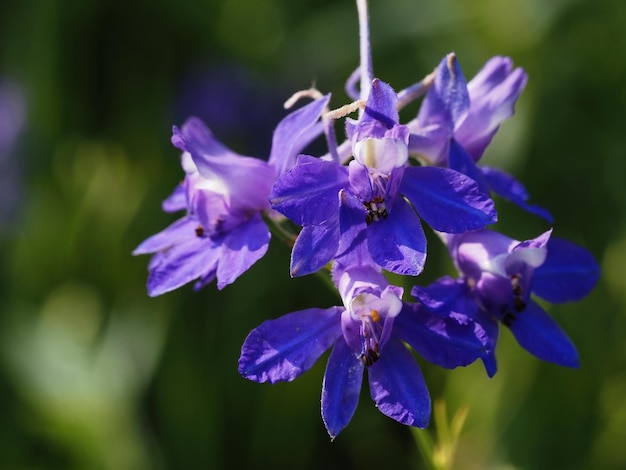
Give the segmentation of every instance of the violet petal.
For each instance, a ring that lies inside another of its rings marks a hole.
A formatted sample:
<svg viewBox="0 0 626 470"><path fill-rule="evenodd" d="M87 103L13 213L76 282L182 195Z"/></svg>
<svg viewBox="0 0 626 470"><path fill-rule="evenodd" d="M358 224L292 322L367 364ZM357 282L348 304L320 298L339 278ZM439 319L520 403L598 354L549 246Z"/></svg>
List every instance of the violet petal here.
<svg viewBox="0 0 626 470"><path fill-rule="evenodd" d="M243 377L259 383L268 382L292 381L310 368L325 351L341 336L340 315L343 308L337 307L326 309L313 308L291 313L276 319L266 321L250 332L242 347L238 370Z"/></svg>
<svg viewBox="0 0 626 470"><path fill-rule="evenodd" d="M324 377L321 402L322 418L332 440L344 429L352 418L357 407L361 387L364 366L362 362L356 358L353 352L343 340L339 339L336 343L330 355Z"/></svg>

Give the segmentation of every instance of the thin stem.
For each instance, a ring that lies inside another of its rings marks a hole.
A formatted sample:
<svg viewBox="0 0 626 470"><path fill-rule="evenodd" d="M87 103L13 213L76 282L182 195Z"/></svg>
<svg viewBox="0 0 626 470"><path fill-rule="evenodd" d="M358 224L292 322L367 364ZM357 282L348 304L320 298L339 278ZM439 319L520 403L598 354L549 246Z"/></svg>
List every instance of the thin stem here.
<svg viewBox="0 0 626 470"><path fill-rule="evenodd" d="M434 410L434 420L436 424L436 431L439 450L440 458L442 462L445 462L446 453L445 451L451 441L451 437L448 420L445 400L439 399L435 401L433 406Z"/></svg>
<svg viewBox="0 0 626 470"><path fill-rule="evenodd" d="M356 87L357 82L360 78L360 67L354 70L346 82L345 86L345 90L347 94L351 99L355 101L359 99L359 92Z"/></svg>
<svg viewBox="0 0 626 470"><path fill-rule="evenodd" d="M262 213L263 218L271 233L291 248L294 244L298 234L290 232L284 228L276 219L272 217L267 213Z"/></svg>
<svg viewBox="0 0 626 470"><path fill-rule="evenodd" d="M280 222L267 213L263 213L263 218L273 236L285 243L288 247L293 248L298 235L299 234L291 232L284 228ZM337 289L330 275L331 269L331 265L330 263L322 269L315 272L316 276L329 288L334 291Z"/></svg>
<svg viewBox="0 0 626 470"><path fill-rule="evenodd" d="M431 436L428 430L424 429L412 428L412 433L416 443L424 462L429 470L438 470L435 465L433 459L434 449L435 445Z"/></svg>
<svg viewBox="0 0 626 470"><path fill-rule="evenodd" d="M369 22L367 6L367 0L356 0L359 20L360 44L360 96L362 100L367 100L373 78L373 71L369 32Z"/></svg>
<svg viewBox="0 0 626 470"><path fill-rule="evenodd" d="M340 160L337 147L338 147L334 126L334 120L325 115L323 115L322 119L324 128L324 132L326 139L329 151L332 160L340 164Z"/></svg>
<svg viewBox="0 0 626 470"><path fill-rule="evenodd" d="M337 152L339 159L339 164L345 165L350 159L352 155L352 148L350 140L344 140L337 148ZM328 153L321 156L320 159L328 161L334 158Z"/></svg>

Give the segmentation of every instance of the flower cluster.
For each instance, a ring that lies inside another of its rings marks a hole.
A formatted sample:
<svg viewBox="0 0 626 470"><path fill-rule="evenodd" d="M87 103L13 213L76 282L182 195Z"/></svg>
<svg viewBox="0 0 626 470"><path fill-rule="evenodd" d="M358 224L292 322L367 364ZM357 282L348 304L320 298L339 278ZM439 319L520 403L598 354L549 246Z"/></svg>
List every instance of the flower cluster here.
<svg viewBox="0 0 626 470"><path fill-rule="evenodd" d="M181 150L185 180L163 204L164 211L185 211L177 222L143 242L133 253L154 253L149 265L148 293L156 296L193 281L196 289L216 279L218 289L232 283L266 253L272 228L292 244L291 276L329 272L343 305L302 310L267 321L250 332L242 347L238 370L243 377L258 382L292 381L311 367L330 348L322 389L322 418L332 439L346 426L355 412L365 369L372 398L382 413L405 425L425 427L430 419L430 398L421 372L406 344L428 361L449 369L482 360L490 377L497 372L495 355L499 323L510 329L521 346L540 359L572 368L579 364L576 348L533 296L555 303L578 300L591 291L599 275L598 267L587 250L546 232L531 240L519 241L488 228L498 222L492 192L551 223L550 212L531 203L523 185L505 172L478 163L502 122L513 115L514 106L528 79L507 57L494 57L467 83L454 53L446 55L430 76L398 93L388 84L372 76L366 24L361 23L363 61L357 71L362 80L358 92L352 76L346 88L353 102L329 112L330 97L312 89L298 94L314 100L289 114L275 128L271 152L267 160L238 155L221 144L200 120L193 118L173 131L172 143ZM424 223L445 243L459 275L455 278L446 276L427 286L414 286L408 297L400 286L389 285L385 272L417 277L422 271L427 257ZM423 97L417 116L403 125L398 111L411 101ZM303 153L310 141L324 136L328 153L316 156ZM345 118L346 140L338 146L333 122ZM358 111L356 120L346 117Z"/></svg>

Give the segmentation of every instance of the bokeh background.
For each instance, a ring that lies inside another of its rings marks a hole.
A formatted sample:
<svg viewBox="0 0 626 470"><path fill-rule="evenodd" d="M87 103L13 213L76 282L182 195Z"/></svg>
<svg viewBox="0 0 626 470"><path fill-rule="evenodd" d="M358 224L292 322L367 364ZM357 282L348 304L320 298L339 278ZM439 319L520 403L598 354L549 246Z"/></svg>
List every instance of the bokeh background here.
<svg viewBox="0 0 626 470"><path fill-rule="evenodd" d="M332 90L334 107L347 103L342 84L358 63L357 12L352 0L215 0L174 2L159 0L5 0L0 3L0 469L338 468L426 469L412 432L378 413L365 389L355 418L332 444L318 415L324 360L292 384L260 385L243 380L236 372L240 346L248 332L262 321L300 308L335 305L338 298L316 277L288 279L289 249L274 241L267 256L234 284L218 292L214 284L195 294L188 286L152 300L145 292L148 257L131 257L132 248L176 218L161 211L160 204L182 177L177 150L170 145L171 127L193 114L202 117L224 143L242 154L268 156L273 126L286 114L281 104L290 94L313 84L325 92ZM470 411L459 444L455 469L626 469L626 49L626 2L612 0L370 0L375 75L400 89L422 78L450 51L455 51L468 79L493 55L508 55L531 76L514 118L503 125L484 160L506 169L524 181L535 201L553 211L556 234L587 246L602 266L603 276L595 291L582 302L549 308L579 348L581 367L575 371L540 362L517 346L508 331L503 331L498 353L500 371L489 380L480 364L449 372L419 360L434 398L445 400L450 414L464 406ZM500 200L500 230L518 239L533 237L549 226ZM450 270L450 264L433 237L426 271L416 282L425 284ZM416 104L402 114L407 119L418 110Z"/></svg>

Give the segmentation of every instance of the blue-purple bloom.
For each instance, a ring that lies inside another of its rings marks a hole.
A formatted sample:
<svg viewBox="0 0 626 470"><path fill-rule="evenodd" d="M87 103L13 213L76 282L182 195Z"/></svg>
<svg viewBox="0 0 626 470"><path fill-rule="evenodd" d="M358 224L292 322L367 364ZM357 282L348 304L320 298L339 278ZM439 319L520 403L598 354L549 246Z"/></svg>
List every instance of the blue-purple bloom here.
<svg viewBox="0 0 626 470"><path fill-rule="evenodd" d="M346 127L354 158L346 167L335 161L301 155L295 167L277 180L270 197L273 208L303 227L293 248L290 273L295 276L316 272L334 258L340 257L364 243L376 265L392 272L408 275L417 275L422 271L426 255L426 242L420 217L437 231L459 233L480 228L497 221L493 203L474 181L459 172L444 168L410 166L408 160L409 128L400 124L396 107L397 95L390 86L376 79L373 82L364 112L358 121L349 120Z"/></svg>
<svg viewBox="0 0 626 470"><path fill-rule="evenodd" d="M183 152L181 162L186 175L184 181L163 204L163 210L170 212L186 209L186 215L159 233L147 239L135 249L134 254L155 253L149 264L148 293L152 296L160 295L195 280L194 288L198 289L217 278L217 287L221 289L234 281L266 253L270 239L270 233L263 219L264 214L272 216L268 198L272 186L278 175L294 164L295 156L323 130L316 124L330 97L326 95L291 113L280 122L276 128L269 161L239 155L220 143L198 118L190 118L180 129L174 126L172 143Z"/></svg>
<svg viewBox="0 0 626 470"><path fill-rule="evenodd" d="M489 336L488 354L483 357L489 376L497 372L494 353L498 334L498 322L508 327L522 347L542 360L570 367L578 367L578 355L575 347L567 336L531 294L553 303L580 300L590 292L599 278L599 268L590 253L583 248L568 241L552 237L550 230L533 239L520 242L492 230L481 230L458 235L444 235L451 255L461 275L458 279L444 277L427 287L415 287L412 293L426 308L434 312L442 311L463 313L481 324Z"/></svg>
<svg viewBox="0 0 626 470"><path fill-rule="evenodd" d="M501 123L513 115L515 103L527 83L527 74L520 68L514 68L510 58L497 56L490 59L470 82L466 83L462 70L454 54L449 54L440 63L435 73L434 82L426 94L417 117L407 124L411 131L408 148L412 154L434 165L459 171L474 179L485 192L492 191L522 208L551 222L552 218L548 210L528 202L529 196L523 185L509 174L494 168L476 166L498 129Z"/></svg>
<svg viewBox="0 0 626 470"><path fill-rule="evenodd" d="M430 412L430 398L420 369L403 342L407 343L428 360L445 367L451 368L469 364L484 353L485 342L480 340L482 328L464 315L451 316L433 315L415 304L409 304L402 301L403 288L390 285L380 271L370 265L354 266L346 270L336 263L334 273L334 279L343 300L343 306L325 309L313 308L291 313L263 323L249 334L244 343L239 361L239 371L244 377L257 382L291 381L310 369L322 354L332 347L324 376L321 403L323 420L330 436L334 438L350 421L356 409L362 382L363 371L367 369L371 396L379 410L384 414L403 424L424 428L428 423Z"/></svg>
<svg viewBox="0 0 626 470"><path fill-rule="evenodd" d="M554 303L579 300L589 293L599 278L599 268L590 253L575 244L551 236L552 230L522 243L484 227L497 221L492 192L551 222L551 216L545 209L528 203L529 196L521 183L502 171L477 165L502 122L514 114L514 106L527 82L527 74L507 57L493 57L468 84L453 53L445 56L434 73L397 94L390 85L373 78L366 0L358 0L361 64L345 87L354 102L328 113L329 98L312 89L297 93L289 102L306 95L317 99L286 116L274 129L271 151L267 161L237 154L218 141L200 119L190 118L180 129L174 126L172 143L182 151L181 162L186 178L162 204L166 212L185 211L184 216L137 247L133 254L153 253L149 266L148 292L153 297L194 281L195 290L216 279L218 290L232 283L266 253L270 239L268 224L293 244L291 276L306 275L328 266L343 305L300 310L260 324L249 333L242 346L237 369L242 376L258 383L292 381L311 368L330 349L322 386L320 414L332 440L348 425L356 410L366 369L371 398L382 413L402 424L423 428L429 423L431 402L428 390L412 350L431 363L447 368L463 367L481 358L490 377L497 372L495 353L500 324L507 326L522 347L540 359L569 367L579 366L576 347L535 298ZM403 288L391 285L382 270L404 275L420 275L427 256L422 218L444 241L460 276L445 276L426 287L415 286L411 292L418 302L403 302ZM426 93L417 116L406 125L399 123L399 109ZM332 121L359 109L358 120L346 119L347 140L338 146ZM323 131L329 152L319 158L301 153ZM302 227L297 235L288 219ZM3 138L0 124L0 165Z"/></svg>

